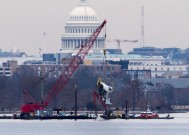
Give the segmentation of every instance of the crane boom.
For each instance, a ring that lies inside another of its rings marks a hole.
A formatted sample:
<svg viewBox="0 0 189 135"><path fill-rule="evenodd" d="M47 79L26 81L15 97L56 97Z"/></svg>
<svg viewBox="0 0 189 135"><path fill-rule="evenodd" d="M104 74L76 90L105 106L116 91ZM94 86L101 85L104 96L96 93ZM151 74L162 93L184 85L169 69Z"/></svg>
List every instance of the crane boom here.
<svg viewBox="0 0 189 135"><path fill-rule="evenodd" d="M78 68L79 64L85 57L86 56L93 45L101 30L104 26L106 24L106 20L100 25L102 26L98 27L91 37L90 37L86 40L85 45L81 46L80 50L78 52L73 58L70 63L64 71L57 82L55 84L52 89L48 94L44 103L45 108L50 102L64 87L67 83L68 81L74 73L77 68Z"/></svg>
<svg viewBox="0 0 189 135"><path fill-rule="evenodd" d="M88 53L89 51L92 47L95 41L102 29L106 23L108 21L104 20L103 22L96 30L88 39L87 38L84 46L83 44L77 54L73 57L70 63L65 69L57 81L49 92L47 96L42 104L38 104L38 103L30 105L31 104L26 104L22 106L22 110L20 110L24 113L34 112L34 111L39 109L43 109L48 106L49 103L57 96L67 83L74 73L78 67L80 63L85 57Z"/></svg>

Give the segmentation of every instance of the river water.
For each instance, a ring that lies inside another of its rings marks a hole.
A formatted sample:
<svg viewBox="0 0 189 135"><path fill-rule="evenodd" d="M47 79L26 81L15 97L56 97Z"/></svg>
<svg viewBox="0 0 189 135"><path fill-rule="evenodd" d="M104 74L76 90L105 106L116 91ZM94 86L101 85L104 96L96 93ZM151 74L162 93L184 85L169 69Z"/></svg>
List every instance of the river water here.
<svg viewBox="0 0 189 135"><path fill-rule="evenodd" d="M76 120L78 121L72 120L0 120L0 135L189 135L189 113L181 113L177 114L170 114L176 118L172 120L161 120L163 119L157 120L105 120L98 118L100 119L94 120Z"/></svg>

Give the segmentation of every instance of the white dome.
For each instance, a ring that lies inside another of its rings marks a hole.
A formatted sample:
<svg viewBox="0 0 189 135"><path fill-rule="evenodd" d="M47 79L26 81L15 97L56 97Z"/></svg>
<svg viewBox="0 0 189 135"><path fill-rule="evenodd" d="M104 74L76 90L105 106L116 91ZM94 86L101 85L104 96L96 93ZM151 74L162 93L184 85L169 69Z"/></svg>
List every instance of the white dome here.
<svg viewBox="0 0 189 135"><path fill-rule="evenodd" d="M86 1L82 0L84 1L81 0L79 5L71 11L70 16L70 20L72 21L76 20L75 21L81 20L88 21L86 20L94 21L98 21L98 17L96 13L91 7L86 4Z"/></svg>
<svg viewBox="0 0 189 135"><path fill-rule="evenodd" d="M95 11L87 4L86 0L80 0L78 6L71 11L70 16L65 26L65 33L62 37L61 39L62 41L62 50L65 50L69 52L69 53L73 53L73 49L74 50L81 47L86 41L94 32L98 28L100 24L98 20L98 17ZM105 38L103 34L101 33L97 38L93 46L94 52L98 52L97 48L98 49L101 50L104 48L105 44Z"/></svg>

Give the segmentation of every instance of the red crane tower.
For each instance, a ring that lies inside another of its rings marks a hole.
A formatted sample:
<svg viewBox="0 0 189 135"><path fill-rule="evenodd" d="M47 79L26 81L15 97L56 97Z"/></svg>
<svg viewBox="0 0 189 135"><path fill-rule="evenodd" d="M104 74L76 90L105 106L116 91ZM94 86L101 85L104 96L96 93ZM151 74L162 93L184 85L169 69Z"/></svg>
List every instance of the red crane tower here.
<svg viewBox="0 0 189 135"><path fill-rule="evenodd" d="M37 110L44 110L49 104L60 92L64 87L72 76L78 67L80 62L83 60L84 60L85 56L87 55L89 51L92 47L102 29L106 23L108 21L104 20L103 22L89 38L87 39L86 40L85 44L81 46L81 47L77 54L74 56L69 64L63 72L57 81L44 99L45 100L40 103L36 103L30 104L27 103L21 106L21 113L23 114L27 114L33 112Z"/></svg>

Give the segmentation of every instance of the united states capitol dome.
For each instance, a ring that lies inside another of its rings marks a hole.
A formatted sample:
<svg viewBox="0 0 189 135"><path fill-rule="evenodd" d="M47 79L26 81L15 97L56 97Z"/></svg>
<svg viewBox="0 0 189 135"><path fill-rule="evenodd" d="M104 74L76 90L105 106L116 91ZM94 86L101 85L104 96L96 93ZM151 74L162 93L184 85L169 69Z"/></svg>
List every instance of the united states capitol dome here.
<svg viewBox="0 0 189 135"><path fill-rule="evenodd" d="M75 8L71 11L69 21L97 21L98 23L98 17L95 11L87 4L86 0L80 0L80 1L77 7Z"/></svg>
<svg viewBox="0 0 189 135"><path fill-rule="evenodd" d="M78 5L72 10L68 19L65 26L65 31L64 36L63 34L61 38L62 42L62 52L66 54L70 54L73 53L73 50L78 50L81 46L85 44L86 40L87 39L93 34L100 25L99 20L98 22L98 17L94 9L90 7L87 3L87 0L80 0ZM96 53L97 53L104 48L105 44L105 37L103 33L100 33L95 41L91 50L92 51Z"/></svg>

